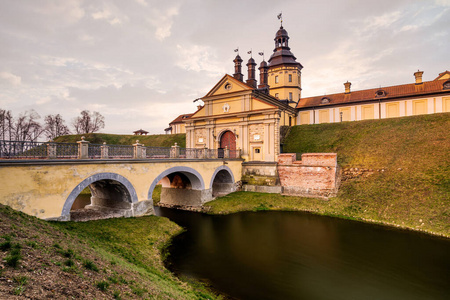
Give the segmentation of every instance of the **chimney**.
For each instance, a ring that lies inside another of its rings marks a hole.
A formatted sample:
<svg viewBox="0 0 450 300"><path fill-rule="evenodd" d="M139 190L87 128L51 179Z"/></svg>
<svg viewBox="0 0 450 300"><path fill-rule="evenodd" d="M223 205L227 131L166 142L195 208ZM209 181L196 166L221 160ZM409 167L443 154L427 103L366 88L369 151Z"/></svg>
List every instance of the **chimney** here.
<svg viewBox="0 0 450 300"><path fill-rule="evenodd" d="M415 83L416 85L421 84L423 83L422 78L422 76L424 72L419 70L418 71L414 73L415 79Z"/></svg>
<svg viewBox="0 0 450 300"><path fill-rule="evenodd" d="M255 76L255 70L256 64L253 58L250 58L248 61L247 65L248 69L248 79L246 82L248 85L256 89L257 85L257 82Z"/></svg>
<svg viewBox="0 0 450 300"><path fill-rule="evenodd" d="M233 76L235 78L240 81L243 81L243 74L241 72L241 66L242 60L240 56L238 54L235 59L233 61L235 64L235 72Z"/></svg>
<svg viewBox="0 0 450 300"><path fill-rule="evenodd" d="M351 87L351 83L347 81L348 82L344 83L345 89L345 93L348 94L351 92L350 87Z"/></svg>
<svg viewBox="0 0 450 300"><path fill-rule="evenodd" d="M259 69L260 73L260 83L258 86L259 89L263 89L268 88L268 67L267 63L263 60L260 65Z"/></svg>

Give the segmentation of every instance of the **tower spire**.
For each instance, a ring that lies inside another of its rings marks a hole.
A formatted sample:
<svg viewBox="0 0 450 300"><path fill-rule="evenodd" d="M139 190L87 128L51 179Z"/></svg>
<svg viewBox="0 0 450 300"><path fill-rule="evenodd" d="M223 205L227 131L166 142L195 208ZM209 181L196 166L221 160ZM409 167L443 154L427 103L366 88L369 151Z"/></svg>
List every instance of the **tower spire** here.
<svg viewBox="0 0 450 300"><path fill-rule="evenodd" d="M282 29L282 21L283 23L282 16L282 12L280 12L277 16L277 17L280 21L280 26Z"/></svg>

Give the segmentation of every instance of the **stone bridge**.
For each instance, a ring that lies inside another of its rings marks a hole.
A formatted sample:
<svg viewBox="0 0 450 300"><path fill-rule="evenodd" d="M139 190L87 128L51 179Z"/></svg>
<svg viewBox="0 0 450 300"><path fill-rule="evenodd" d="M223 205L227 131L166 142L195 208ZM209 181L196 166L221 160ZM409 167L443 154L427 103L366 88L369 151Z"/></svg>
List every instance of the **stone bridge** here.
<svg viewBox="0 0 450 300"><path fill-rule="evenodd" d="M122 216L138 216L153 213L153 206L152 195L156 185L161 183L161 204L166 205L175 205L197 207L219 195L223 195L235 191L235 183L241 179L242 165L242 159L176 159L167 159L91 160L6 160L0 161L0 202L13 208L42 219L66 221L71 219L71 210L85 206L80 201L80 194L87 186L91 192L91 198L86 208L110 211Z"/></svg>

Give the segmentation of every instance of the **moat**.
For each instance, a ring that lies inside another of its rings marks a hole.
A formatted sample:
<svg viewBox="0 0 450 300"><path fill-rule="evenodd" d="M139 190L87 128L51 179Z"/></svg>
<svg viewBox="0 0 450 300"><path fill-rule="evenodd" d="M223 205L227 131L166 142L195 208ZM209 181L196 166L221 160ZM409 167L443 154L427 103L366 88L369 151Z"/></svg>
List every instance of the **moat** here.
<svg viewBox="0 0 450 300"><path fill-rule="evenodd" d="M169 249L170 255L166 262L169 269L178 276L191 278L208 284L225 294L238 299L424 299L450 299L450 240L413 232L340 219L320 216L299 212L250 212L219 216L162 208L156 208L157 214L168 218L186 228L186 232L176 237Z"/></svg>

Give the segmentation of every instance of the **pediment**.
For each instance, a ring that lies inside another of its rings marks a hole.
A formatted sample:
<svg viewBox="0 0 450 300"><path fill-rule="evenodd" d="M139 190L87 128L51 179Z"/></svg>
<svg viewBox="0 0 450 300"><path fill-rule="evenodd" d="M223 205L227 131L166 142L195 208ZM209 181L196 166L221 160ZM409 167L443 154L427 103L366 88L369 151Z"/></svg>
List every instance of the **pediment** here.
<svg viewBox="0 0 450 300"><path fill-rule="evenodd" d="M237 92L246 91L250 91L253 89L252 88L243 82L242 82L227 74L208 92L208 94L204 97L208 97L221 95L225 95Z"/></svg>

